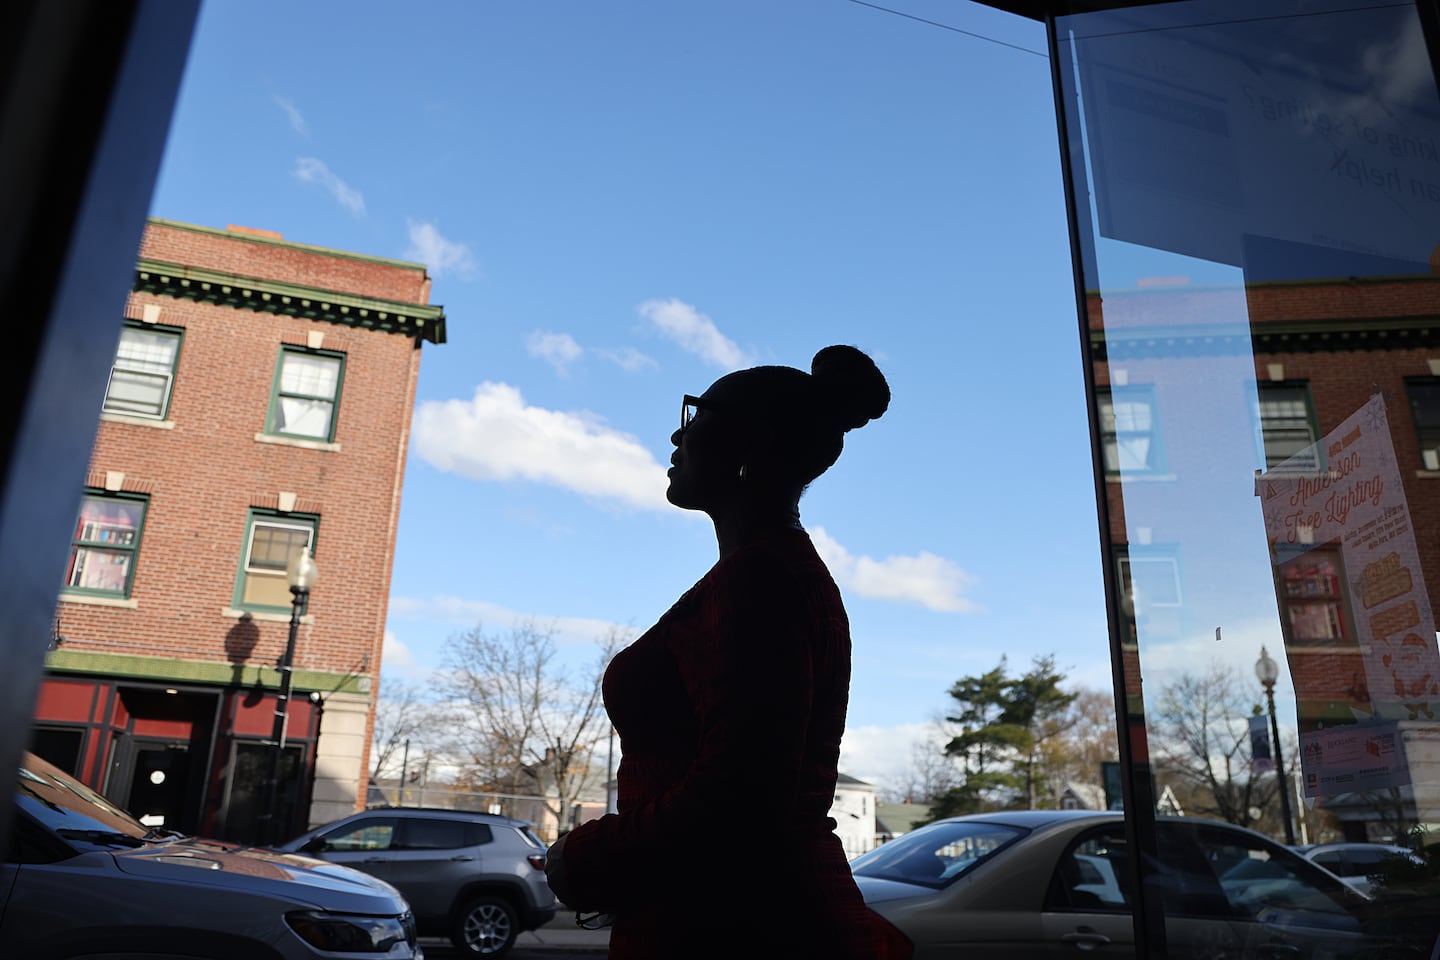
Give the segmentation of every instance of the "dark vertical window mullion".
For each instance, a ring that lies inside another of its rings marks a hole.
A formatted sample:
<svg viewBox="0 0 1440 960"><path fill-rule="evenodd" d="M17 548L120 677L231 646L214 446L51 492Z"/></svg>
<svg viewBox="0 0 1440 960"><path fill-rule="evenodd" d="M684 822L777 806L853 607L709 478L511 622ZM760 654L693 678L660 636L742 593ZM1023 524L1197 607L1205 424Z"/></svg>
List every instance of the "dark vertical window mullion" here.
<svg viewBox="0 0 1440 960"><path fill-rule="evenodd" d="M1086 284L1086 247L1082 241L1080 215L1076 197L1089 197L1088 185L1077 182L1084 164L1076 164L1073 151L1083 152L1078 131L1072 136L1066 106L1065 70L1071 66L1071 57L1062 55L1055 13L1045 14L1047 49L1050 58L1060 160L1065 189L1066 218L1070 241L1081 364L1089 417L1103 587L1105 592L1117 729L1126 840L1134 854L1128 865L1134 897L1131 907L1138 955L1162 958L1168 953L1163 906L1158 896L1150 895L1146 862L1158 862L1155 797L1150 776L1136 776L1142 762L1148 772L1148 735L1142 714L1133 725L1129 714L1122 631L1125 627L1118 564L1112 563L1111 519L1095 373L1097 359L1090 334Z"/></svg>

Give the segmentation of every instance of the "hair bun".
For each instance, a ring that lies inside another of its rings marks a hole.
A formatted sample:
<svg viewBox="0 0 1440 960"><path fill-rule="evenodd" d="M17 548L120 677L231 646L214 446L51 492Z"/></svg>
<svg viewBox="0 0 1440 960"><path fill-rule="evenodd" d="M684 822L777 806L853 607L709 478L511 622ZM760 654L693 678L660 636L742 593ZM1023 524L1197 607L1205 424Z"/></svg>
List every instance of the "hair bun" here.
<svg viewBox="0 0 1440 960"><path fill-rule="evenodd" d="M842 430L848 431L862 426L886 413L891 396L887 381L872 359L858 348L848 345L832 345L821 349L812 360L811 371L823 402L833 413Z"/></svg>

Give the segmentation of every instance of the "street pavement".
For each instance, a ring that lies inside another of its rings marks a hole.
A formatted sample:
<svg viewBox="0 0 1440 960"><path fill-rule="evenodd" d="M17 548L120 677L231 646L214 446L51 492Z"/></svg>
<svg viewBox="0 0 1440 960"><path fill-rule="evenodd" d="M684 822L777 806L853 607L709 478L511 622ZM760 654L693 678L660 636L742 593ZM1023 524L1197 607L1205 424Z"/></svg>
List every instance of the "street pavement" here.
<svg viewBox="0 0 1440 960"><path fill-rule="evenodd" d="M604 957L608 951L609 930L584 930L575 926L573 911L562 909L550 923L536 930L520 934L509 956L519 960L560 960L578 957ZM447 960L460 957L447 940L421 938L427 960Z"/></svg>

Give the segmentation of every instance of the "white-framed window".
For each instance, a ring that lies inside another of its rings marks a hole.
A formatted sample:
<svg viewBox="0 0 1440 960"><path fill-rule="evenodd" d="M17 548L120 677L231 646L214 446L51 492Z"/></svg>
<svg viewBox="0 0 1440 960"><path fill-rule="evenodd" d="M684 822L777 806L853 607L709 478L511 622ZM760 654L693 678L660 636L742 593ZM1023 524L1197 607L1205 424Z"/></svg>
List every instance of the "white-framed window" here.
<svg viewBox="0 0 1440 960"><path fill-rule="evenodd" d="M334 439L335 416L339 401L344 362L342 354L286 346L281 349L274 380L266 432L275 435L304 438L328 442Z"/></svg>
<svg viewBox="0 0 1440 960"><path fill-rule="evenodd" d="M181 330L134 324L128 324L122 329L111 370L102 409L109 413L163 420L167 415L175 374L181 340Z"/></svg>
<svg viewBox="0 0 1440 960"><path fill-rule="evenodd" d="M1109 475L1155 473L1164 471L1164 459L1155 407L1154 389L1147 385L1117 386L1100 391L1097 396L1105 472Z"/></svg>
<svg viewBox="0 0 1440 960"><path fill-rule="evenodd" d="M235 604L237 608L255 610L290 610L293 600L286 577L287 568L291 560L302 550L313 554L318 518L308 515L282 514L253 510L248 519L241 566L236 588Z"/></svg>

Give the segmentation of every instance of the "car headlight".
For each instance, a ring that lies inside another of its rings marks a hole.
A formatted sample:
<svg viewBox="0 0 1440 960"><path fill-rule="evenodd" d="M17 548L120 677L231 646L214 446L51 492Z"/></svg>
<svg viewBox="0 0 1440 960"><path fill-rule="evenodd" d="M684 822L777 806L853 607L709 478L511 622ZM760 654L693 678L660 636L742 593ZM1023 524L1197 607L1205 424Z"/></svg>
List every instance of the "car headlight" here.
<svg viewBox="0 0 1440 960"><path fill-rule="evenodd" d="M408 941L413 944L413 936L409 935L404 918L338 914L315 911L288 913L285 918L288 925L301 939L318 949L335 952L367 952L386 953L394 945Z"/></svg>

